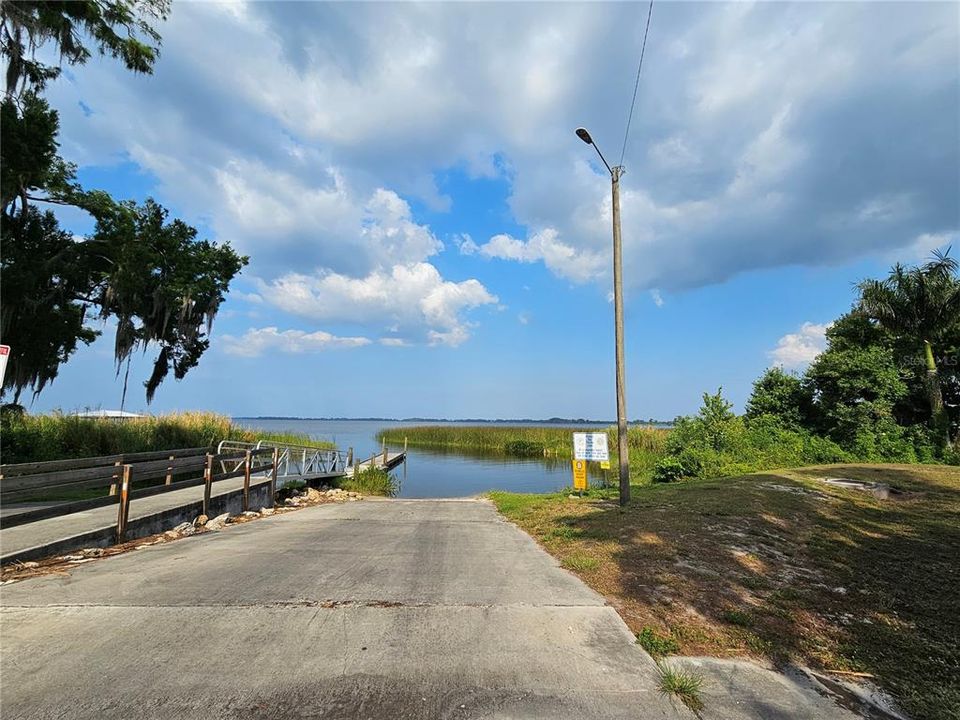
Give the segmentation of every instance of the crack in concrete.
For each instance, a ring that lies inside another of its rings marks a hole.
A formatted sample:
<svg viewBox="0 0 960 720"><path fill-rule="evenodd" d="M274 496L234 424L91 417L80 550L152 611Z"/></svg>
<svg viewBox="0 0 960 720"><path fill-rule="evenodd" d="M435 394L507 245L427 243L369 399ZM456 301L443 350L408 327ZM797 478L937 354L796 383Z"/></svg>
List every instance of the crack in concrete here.
<svg viewBox="0 0 960 720"><path fill-rule="evenodd" d="M303 608L334 609L370 608L383 609L464 608L491 609L497 608L510 609L611 609L611 606L604 604L561 604L539 603L449 603L417 601L369 600L302 600L249 603L195 603L179 605L175 604L121 604L99 603L65 603L38 605L5 605L0 608L0 612L36 610L99 608L116 609L158 609L162 608L177 609L191 608L250 609L299 609Z"/></svg>

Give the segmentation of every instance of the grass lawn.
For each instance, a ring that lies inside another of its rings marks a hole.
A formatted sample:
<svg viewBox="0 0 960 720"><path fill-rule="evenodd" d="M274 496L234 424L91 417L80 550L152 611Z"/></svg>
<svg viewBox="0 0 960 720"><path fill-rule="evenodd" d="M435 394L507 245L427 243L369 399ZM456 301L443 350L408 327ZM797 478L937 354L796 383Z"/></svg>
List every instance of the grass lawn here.
<svg viewBox="0 0 960 720"><path fill-rule="evenodd" d="M502 513L534 537L566 567L607 598L648 648L687 655L748 656L780 663L797 662L825 670L867 673L915 719L960 719L960 468L939 466L837 465L769 472L730 478L634 487L631 506L621 511L610 491L592 491L589 500L570 499L565 493L552 495L490 494ZM824 484L823 476L884 482L904 492L883 501L868 493Z"/></svg>

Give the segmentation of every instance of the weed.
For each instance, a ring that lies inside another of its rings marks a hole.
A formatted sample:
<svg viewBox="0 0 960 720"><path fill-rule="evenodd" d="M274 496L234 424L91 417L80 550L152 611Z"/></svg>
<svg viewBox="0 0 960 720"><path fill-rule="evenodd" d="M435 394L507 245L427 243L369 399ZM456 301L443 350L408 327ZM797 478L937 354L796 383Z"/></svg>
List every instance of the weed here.
<svg viewBox="0 0 960 720"><path fill-rule="evenodd" d="M664 694L670 694L674 695L689 708L697 714L704 706L700 693L704 681L700 674L661 662L657 664L660 674L660 691Z"/></svg>
<svg viewBox="0 0 960 720"><path fill-rule="evenodd" d="M750 627L753 625L753 621L750 615L746 612L732 609L727 609L721 615L722 619L728 623L742 627Z"/></svg>
<svg viewBox="0 0 960 720"><path fill-rule="evenodd" d="M599 566L599 560L591 556L580 554L574 554L567 557L563 560L563 565L569 569L582 572L596 570Z"/></svg>
<svg viewBox="0 0 960 720"><path fill-rule="evenodd" d="M568 539L573 539L580 536L580 532L575 528L568 525L561 525L550 530L548 536L555 538Z"/></svg>
<svg viewBox="0 0 960 720"><path fill-rule="evenodd" d="M675 639L667 635L662 635L658 633L652 628L645 626L640 632L636 634L637 641L651 656L658 657L679 652L679 646Z"/></svg>

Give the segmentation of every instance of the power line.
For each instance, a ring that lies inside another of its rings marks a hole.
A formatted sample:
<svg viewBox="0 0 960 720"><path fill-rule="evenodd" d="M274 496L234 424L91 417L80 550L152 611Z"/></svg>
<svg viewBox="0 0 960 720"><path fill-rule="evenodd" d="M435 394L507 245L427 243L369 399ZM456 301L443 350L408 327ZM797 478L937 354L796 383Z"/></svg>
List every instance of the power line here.
<svg viewBox="0 0 960 720"><path fill-rule="evenodd" d="M634 90L627 121L622 151L619 165L622 166L629 135L639 84L645 50L652 14L653 0L650 0L645 28Z"/></svg>

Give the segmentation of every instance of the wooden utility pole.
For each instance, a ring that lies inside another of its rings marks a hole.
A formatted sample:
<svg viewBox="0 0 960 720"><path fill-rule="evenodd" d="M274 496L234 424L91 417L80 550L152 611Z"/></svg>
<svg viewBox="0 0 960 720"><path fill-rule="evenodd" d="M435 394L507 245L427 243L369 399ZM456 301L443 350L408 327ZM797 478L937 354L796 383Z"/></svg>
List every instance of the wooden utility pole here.
<svg viewBox="0 0 960 720"><path fill-rule="evenodd" d="M630 498L628 427L625 393L624 334L622 279L622 251L619 182L623 169L621 165L611 168L612 195L613 249L614 278L615 332L616 356L616 390L618 425L619 493L620 506L626 505Z"/></svg>

